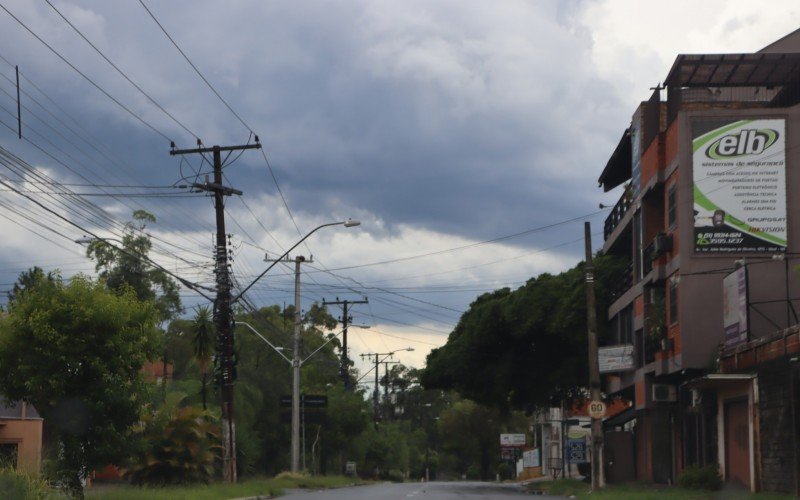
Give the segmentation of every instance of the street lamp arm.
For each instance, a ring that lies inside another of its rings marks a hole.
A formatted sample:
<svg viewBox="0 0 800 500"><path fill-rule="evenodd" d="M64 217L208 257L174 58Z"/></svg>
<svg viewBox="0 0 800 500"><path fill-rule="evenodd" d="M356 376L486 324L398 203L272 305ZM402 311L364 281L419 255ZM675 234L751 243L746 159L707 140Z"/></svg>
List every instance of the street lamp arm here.
<svg viewBox="0 0 800 500"><path fill-rule="evenodd" d="M337 225L344 225L347 227L357 226L361 222L348 219L347 221L343 221L323 224L315 228L298 241L273 262L260 274L237 295L231 299L231 305L237 301L258 281L280 261L315 232L322 228Z"/></svg>
<svg viewBox="0 0 800 500"><path fill-rule="evenodd" d="M341 332L340 332L333 335L326 341L326 342L321 345L304 359L300 361L300 365L302 366L304 364L313 356L323 348L335 339Z"/></svg>
<svg viewBox="0 0 800 500"><path fill-rule="evenodd" d="M256 330L249 324L245 322L240 321L236 321L236 325L243 325L247 327L260 338L272 348L284 359L291 365L293 361L286 356L274 345L267 339Z"/></svg>

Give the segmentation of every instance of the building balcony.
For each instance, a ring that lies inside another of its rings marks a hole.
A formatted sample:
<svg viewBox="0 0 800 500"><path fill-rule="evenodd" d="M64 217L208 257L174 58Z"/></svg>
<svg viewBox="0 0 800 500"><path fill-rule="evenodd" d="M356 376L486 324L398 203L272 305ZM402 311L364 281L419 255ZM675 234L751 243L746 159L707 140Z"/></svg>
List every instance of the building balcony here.
<svg viewBox="0 0 800 500"><path fill-rule="evenodd" d="M631 263L617 275L610 284L611 295L614 300L620 297L633 286L633 264Z"/></svg>
<svg viewBox="0 0 800 500"><path fill-rule="evenodd" d="M633 202L631 190L627 187L605 221L604 228L604 238L606 241L610 237L614 230L620 224L631 207Z"/></svg>

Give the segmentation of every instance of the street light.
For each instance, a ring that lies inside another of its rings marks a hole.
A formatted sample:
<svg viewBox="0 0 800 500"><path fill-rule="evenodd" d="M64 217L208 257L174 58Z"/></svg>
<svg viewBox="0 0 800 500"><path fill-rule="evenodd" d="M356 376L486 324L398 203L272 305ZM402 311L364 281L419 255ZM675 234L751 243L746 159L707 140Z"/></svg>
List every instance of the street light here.
<svg viewBox="0 0 800 500"><path fill-rule="evenodd" d="M300 411L300 367L305 360L300 360L299 353L301 319L300 310L300 263L304 261L303 257L298 256L295 260L295 316L294 320L293 357L290 362L292 366L292 397L291 472L299 472L300 446L300 421L299 417ZM276 259L257 277L235 297L230 301L235 304L251 287L279 262L283 260L294 249L315 232L325 227L340 225L347 227L355 227L361 224L359 220L348 219L348 220L323 224L313 229Z"/></svg>
<svg viewBox="0 0 800 500"><path fill-rule="evenodd" d="M315 232L322 228L337 225L342 225L345 227L352 227L359 226L362 222L352 219L348 219L344 221L329 223L320 225L313 229L286 251L271 264L236 296L230 302L234 303L238 300L258 281L271 269L279 262L287 256L293 250Z"/></svg>

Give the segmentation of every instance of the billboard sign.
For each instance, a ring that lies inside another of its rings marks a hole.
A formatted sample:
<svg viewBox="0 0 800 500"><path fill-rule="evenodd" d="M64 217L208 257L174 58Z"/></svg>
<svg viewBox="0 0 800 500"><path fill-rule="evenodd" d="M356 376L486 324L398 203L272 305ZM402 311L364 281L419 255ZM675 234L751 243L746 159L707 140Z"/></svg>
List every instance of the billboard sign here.
<svg viewBox="0 0 800 500"><path fill-rule="evenodd" d="M785 119L746 119L721 121L699 120L694 122L692 132L695 253L762 252L786 252L787 241L786 180Z"/></svg>
<svg viewBox="0 0 800 500"><path fill-rule="evenodd" d="M723 278L723 308L724 344L726 348L746 342L748 334L748 309L747 286L747 267L743 266Z"/></svg>
<svg viewBox="0 0 800 500"><path fill-rule="evenodd" d="M618 345L616 346L602 347L598 349L598 355L599 369L600 373L606 373L632 370L635 368L634 363L634 349L633 345Z"/></svg>
<svg viewBox="0 0 800 500"><path fill-rule="evenodd" d="M524 447L526 443L526 434L500 434L500 445L503 447Z"/></svg>

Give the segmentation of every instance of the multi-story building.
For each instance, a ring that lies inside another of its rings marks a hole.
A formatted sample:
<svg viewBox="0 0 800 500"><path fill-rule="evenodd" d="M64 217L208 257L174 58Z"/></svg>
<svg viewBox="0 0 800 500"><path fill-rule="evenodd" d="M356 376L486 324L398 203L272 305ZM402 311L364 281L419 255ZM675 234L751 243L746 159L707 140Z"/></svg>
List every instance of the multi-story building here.
<svg viewBox="0 0 800 500"><path fill-rule="evenodd" d="M632 409L606 425L632 434L630 449L610 449L609 454L631 453L635 456L636 478L672 484L686 466L718 463L725 479L755 490L759 480L757 423L758 387L751 373L716 373L722 347L729 350L798 323L796 311L800 294L800 277L795 269L800 262L800 29L755 53L678 55L663 84L657 85L649 99L641 103L598 180L606 192L622 186L622 194L605 223L603 252L626 257L631 264L619 280L616 298L607 312L613 333L606 345L628 346L633 355L624 370L605 374L605 392L633 401Z"/></svg>

